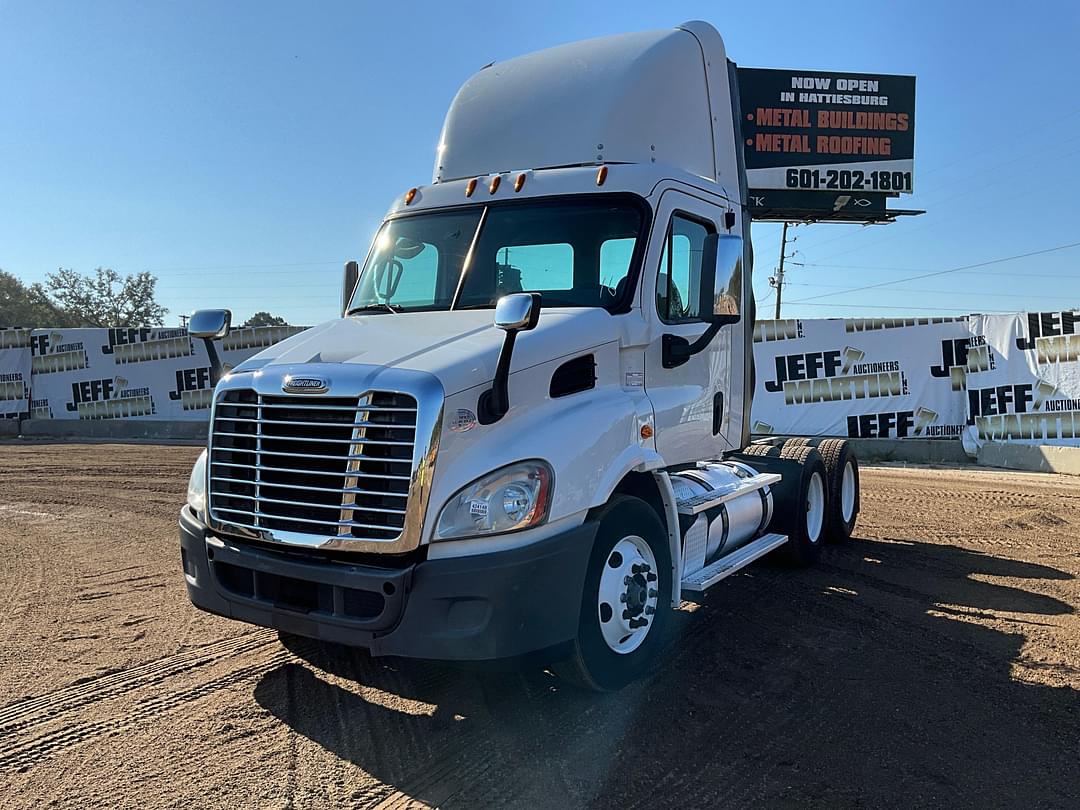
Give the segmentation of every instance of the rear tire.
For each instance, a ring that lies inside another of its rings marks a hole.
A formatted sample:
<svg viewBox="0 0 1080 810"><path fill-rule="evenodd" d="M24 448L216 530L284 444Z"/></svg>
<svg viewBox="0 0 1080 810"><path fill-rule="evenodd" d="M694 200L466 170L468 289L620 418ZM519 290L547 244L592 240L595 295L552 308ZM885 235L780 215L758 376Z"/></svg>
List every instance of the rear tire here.
<svg viewBox="0 0 1080 810"><path fill-rule="evenodd" d="M849 443L841 439L827 439L818 444L818 450L824 462L829 482L829 504L827 522L826 539L834 543L843 543L850 539L854 531L860 506L859 469L856 456Z"/></svg>
<svg viewBox="0 0 1080 810"><path fill-rule="evenodd" d="M829 499L828 475L820 454L814 447L804 446L785 448L779 454L781 458L794 462L792 474L785 470L783 480L774 487L775 516L770 530L787 534L789 539L778 551L778 557L788 564L799 567L811 566L820 556L822 542L825 536Z"/></svg>
<svg viewBox="0 0 1080 810"><path fill-rule="evenodd" d="M779 457L781 448L779 446L770 444L752 444L741 451L741 456L758 457Z"/></svg>
<svg viewBox="0 0 1080 810"><path fill-rule="evenodd" d="M858 462L849 442L836 438L797 437L785 440L779 453L781 458L793 458L797 449L808 445L817 448L822 457L828 477L829 501L826 524L826 540L833 543L844 543L852 536L860 507Z"/></svg>
<svg viewBox="0 0 1080 810"><path fill-rule="evenodd" d="M558 675L582 687L597 691L616 691L645 673L661 648L671 609L672 572L667 533L655 511L644 500L626 495L615 495L598 516L599 526L585 579L578 629L571 656L553 667Z"/></svg>

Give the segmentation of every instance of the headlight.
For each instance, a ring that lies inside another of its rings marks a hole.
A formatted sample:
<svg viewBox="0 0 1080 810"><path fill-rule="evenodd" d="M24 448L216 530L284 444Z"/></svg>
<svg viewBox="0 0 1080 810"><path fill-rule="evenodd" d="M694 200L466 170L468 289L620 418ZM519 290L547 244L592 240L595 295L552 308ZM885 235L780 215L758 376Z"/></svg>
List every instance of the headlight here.
<svg viewBox="0 0 1080 810"><path fill-rule="evenodd" d="M206 475L207 451L203 450L194 464L189 480L187 490L187 504L194 512L199 519L205 522L206 499Z"/></svg>
<svg viewBox="0 0 1080 810"><path fill-rule="evenodd" d="M544 461L533 460L508 465L478 479L455 494L443 508L437 523L434 540L444 540L515 531L541 524L546 520L552 491L553 475L551 468Z"/></svg>

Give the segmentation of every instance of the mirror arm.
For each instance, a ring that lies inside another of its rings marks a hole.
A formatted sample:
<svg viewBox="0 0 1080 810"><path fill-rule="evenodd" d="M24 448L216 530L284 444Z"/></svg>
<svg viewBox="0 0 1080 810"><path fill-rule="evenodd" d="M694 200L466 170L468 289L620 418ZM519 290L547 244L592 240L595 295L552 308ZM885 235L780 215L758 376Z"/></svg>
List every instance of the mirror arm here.
<svg viewBox="0 0 1080 810"><path fill-rule="evenodd" d="M666 334L662 335L662 367L667 368L675 368L687 362L690 357L704 350L711 342L722 327L730 321L723 319L716 319L711 322L703 334L692 343L679 335Z"/></svg>
<svg viewBox="0 0 1080 810"><path fill-rule="evenodd" d="M210 383L211 387L215 386L220 380L223 375L224 368L212 338L202 338L204 344L207 352L210 368Z"/></svg>
<svg viewBox="0 0 1080 810"><path fill-rule="evenodd" d="M512 355L517 333L514 329L506 332L502 348L498 360L492 388L481 394L478 403L478 422L485 425L495 423L505 416L509 409L508 380Z"/></svg>

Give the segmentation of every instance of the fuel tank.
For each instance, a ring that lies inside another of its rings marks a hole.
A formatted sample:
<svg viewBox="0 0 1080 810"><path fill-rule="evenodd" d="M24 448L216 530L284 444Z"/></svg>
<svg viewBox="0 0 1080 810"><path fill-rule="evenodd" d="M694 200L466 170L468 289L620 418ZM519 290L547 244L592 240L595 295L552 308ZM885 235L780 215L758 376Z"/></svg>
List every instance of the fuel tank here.
<svg viewBox="0 0 1080 810"><path fill-rule="evenodd" d="M683 516L691 523L683 527L688 565L696 555L703 565L746 544L762 533L772 517L773 497L769 487L765 486L745 493L701 512L696 516ZM711 491L729 491L738 488L743 481L756 475L756 471L744 464L735 461L701 462L695 469L683 471L670 475L676 499L680 501ZM690 546L699 546L702 531L705 535L704 559L700 560L701 550Z"/></svg>

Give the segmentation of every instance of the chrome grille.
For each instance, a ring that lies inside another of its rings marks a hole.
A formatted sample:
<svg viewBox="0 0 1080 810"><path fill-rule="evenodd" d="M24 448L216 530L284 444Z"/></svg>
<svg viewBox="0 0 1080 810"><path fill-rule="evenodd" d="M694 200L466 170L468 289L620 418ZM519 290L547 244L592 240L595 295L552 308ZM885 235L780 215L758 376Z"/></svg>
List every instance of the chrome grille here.
<svg viewBox="0 0 1080 810"><path fill-rule="evenodd" d="M266 395L247 389L224 390L215 405L210 444L210 512L217 521L255 531L283 532L388 542L400 537L405 525L412 472L418 403L411 395L389 392L368 392L358 398Z"/></svg>

